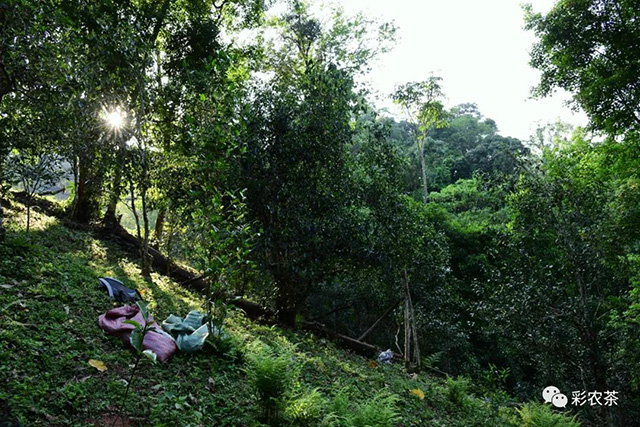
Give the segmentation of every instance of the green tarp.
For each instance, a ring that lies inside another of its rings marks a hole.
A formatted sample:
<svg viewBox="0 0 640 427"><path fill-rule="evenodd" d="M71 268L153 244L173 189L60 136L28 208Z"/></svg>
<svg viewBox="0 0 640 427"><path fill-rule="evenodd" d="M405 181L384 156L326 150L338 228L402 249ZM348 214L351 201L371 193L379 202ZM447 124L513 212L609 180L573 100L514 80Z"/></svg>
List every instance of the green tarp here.
<svg viewBox="0 0 640 427"><path fill-rule="evenodd" d="M205 315L195 310L193 310L184 318L171 314L162 324L162 328L167 332L173 336L179 349L187 353L191 353L199 351L202 347L206 338L210 334L208 326L205 322Z"/></svg>

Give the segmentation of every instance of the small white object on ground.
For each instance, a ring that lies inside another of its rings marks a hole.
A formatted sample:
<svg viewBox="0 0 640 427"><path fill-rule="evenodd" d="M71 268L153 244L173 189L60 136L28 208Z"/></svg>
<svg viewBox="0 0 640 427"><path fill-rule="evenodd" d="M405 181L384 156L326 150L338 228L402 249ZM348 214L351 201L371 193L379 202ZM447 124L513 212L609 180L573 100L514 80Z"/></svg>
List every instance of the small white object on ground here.
<svg viewBox="0 0 640 427"><path fill-rule="evenodd" d="M394 352L389 349L387 349L387 350L380 353L377 359L379 363L385 363L390 364L393 357L393 353Z"/></svg>

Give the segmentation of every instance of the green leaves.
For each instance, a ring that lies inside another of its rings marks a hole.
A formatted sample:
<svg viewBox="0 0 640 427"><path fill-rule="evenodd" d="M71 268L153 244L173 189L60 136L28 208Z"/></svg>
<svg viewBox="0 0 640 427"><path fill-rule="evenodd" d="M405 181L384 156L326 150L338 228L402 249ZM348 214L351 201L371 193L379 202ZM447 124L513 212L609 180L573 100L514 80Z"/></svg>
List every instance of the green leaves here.
<svg viewBox="0 0 640 427"><path fill-rule="evenodd" d="M279 410L283 403L283 399L296 380L299 373L298 369L294 366L294 359L293 348L282 347L277 350L257 339L248 346L246 355L247 363L246 372L259 397L267 421L272 422L278 420Z"/></svg>
<svg viewBox="0 0 640 427"><path fill-rule="evenodd" d="M148 305L145 301L139 300L135 302L137 303L136 304L139 308L141 313L144 320L148 323L150 318L148 309Z"/></svg>
<svg viewBox="0 0 640 427"><path fill-rule="evenodd" d="M421 135L416 135L417 139L416 143L423 144L426 137L426 133L430 130L444 127L448 125L448 116L441 101L444 96L441 85L442 78L432 75L429 79L421 82L411 82L398 86L392 96L393 100L402 107L410 123L419 129Z"/></svg>
<svg viewBox="0 0 640 427"><path fill-rule="evenodd" d="M315 69L278 91L267 91L257 98L254 107L255 117L249 125L250 137L242 178L247 190L248 218L265 231L255 252L259 262L270 267L271 272L277 276L277 303L282 310L290 312L297 311L312 288L312 283L319 283L329 276L335 267L341 241L338 236L344 228L344 206L348 205L349 190L346 149L353 135L349 122L352 112L350 102L354 99L353 82L346 73L331 66ZM287 320L294 321L294 314Z"/></svg>
<svg viewBox="0 0 640 427"><path fill-rule="evenodd" d="M131 332L130 341L130 342L133 347L136 351L136 352L141 353L143 350L143 342L144 334L142 329L135 329Z"/></svg>
<svg viewBox="0 0 640 427"><path fill-rule="evenodd" d="M150 360L155 363L157 362L157 354L151 350L145 350L141 353Z"/></svg>
<svg viewBox="0 0 640 427"><path fill-rule="evenodd" d="M440 100L444 95L440 86L441 77L431 76L428 80L420 82L411 82L397 87L392 96L395 102L401 105L412 128L412 138L416 146L419 156L421 168L423 197L423 202L427 203L429 190L427 180L427 168L425 160L425 146L427 138L427 134L430 130L445 127L448 123L448 118Z"/></svg>
<svg viewBox="0 0 640 427"><path fill-rule="evenodd" d="M127 320L122 323L133 325L132 326L137 329L142 329L142 326L137 321L133 320Z"/></svg>
<svg viewBox="0 0 640 427"><path fill-rule="evenodd" d="M542 72L540 83L534 93L540 96L550 95L557 86L573 93L575 102L582 107L589 117L594 128L616 135L640 128L640 94L637 89L637 83L640 76L640 65L636 59L640 56L640 34L637 23L640 18L640 9L636 0L611 1L599 0L573 1L560 0L550 12L545 15L533 12L531 5L525 7L526 28L534 32L538 40L531 53L531 65Z"/></svg>
<svg viewBox="0 0 640 427"><path fill-rule="evenodd" d="M130 341L131 345L139 354L143 352L143 343L144 337L147 333L156 330L151 325L151 318L148 309L148 305L145 301L139 300L136 303L145 322L144 326L137 321L129 319L123 322L123 323L131 325L135 328L131 332Z"/></svg>

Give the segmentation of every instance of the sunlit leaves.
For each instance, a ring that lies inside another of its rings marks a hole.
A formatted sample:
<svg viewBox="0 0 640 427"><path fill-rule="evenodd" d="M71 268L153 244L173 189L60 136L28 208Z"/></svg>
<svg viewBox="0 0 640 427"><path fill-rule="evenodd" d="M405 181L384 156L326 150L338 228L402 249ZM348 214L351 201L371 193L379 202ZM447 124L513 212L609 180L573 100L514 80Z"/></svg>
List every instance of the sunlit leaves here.
<svg viewBox="0 0 640 427"><path fill-rule="evenodd" d="M150 350L144 350L142 353L144 356L153 362L157 362L157 355L154 351Z"/></svg>
<svg viewBox="0 0 640 427"><path fill-rule="evenodd" d="M424 400L425 396L424 392L420 389L411 389L409 392L413 395L417 397L421 400Z"/></svg>
<svg viewBox="0 0 640 427"><path fill-rule="evenodd" d="M93 359L89 359L88 364L96 369L101 372L103 372L107 370L107 367L105 363L101 361Z"/></svg>

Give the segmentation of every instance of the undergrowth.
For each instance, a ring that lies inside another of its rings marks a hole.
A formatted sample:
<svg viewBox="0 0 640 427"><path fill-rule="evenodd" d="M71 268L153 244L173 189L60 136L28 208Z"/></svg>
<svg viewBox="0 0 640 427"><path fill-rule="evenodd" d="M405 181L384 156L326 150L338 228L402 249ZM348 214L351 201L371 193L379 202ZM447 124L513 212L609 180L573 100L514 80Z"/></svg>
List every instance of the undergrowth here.
<svg viewBox="0 0 640 427"><path fill-rule="evenodd" d="M127 401L123 425L184 426L218 425L229 426L287 425L294 426L575 426L580 424L540 403L520 406L507 396L495 401L475 394L467 379L439 379L423 374L409 377L399 365L377 365L351 353L337 349L334 344L307 333L256 324L246 319L241 312L231 311L224 325L229 336L225 341L208 343L201 352L190 355L178 353L166 363L146 366L137 373ZM26 234L24 207L14 202L6 211L8 230L4 241L0 245L0 409L7 409L26 426L76 426L109 425L113 420L131 372L132 350L126 348L119 339L105 334L98 326L97 317L115 305L98 286L98 277L111 276L140 291L158 322L170 315L202 308L202 298L182 288L165 276L155 273L148 282L141 278L138 260L129 256L115 243L98 239L89 232L69 229L56 220L34 210L31 231ZM88 360L101 361L107 370L97 370Z"/></svg>

